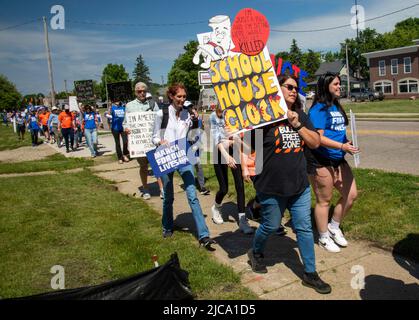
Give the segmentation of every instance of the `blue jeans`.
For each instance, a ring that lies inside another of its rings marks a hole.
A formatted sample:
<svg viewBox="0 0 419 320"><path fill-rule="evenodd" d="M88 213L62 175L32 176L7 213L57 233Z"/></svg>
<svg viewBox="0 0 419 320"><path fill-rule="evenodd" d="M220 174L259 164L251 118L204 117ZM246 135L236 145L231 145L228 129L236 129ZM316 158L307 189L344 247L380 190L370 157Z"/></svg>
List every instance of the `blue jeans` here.
<svg viewBox="0 0 419 320"><path fill-rule="evenodd" d="M290 210L293 228L297 236L297 243L303 262L305 271L310 273L316 271L315 263L314 240L311 221L311 198L310 187L308 187L300 194L288 197L284 197L261 193L256 193L261 205L261 223L255 234L253 242L253 249L255 253L263 253L268 237L278 229L282 217L286 209Z"/></svg>
<svg viewBox="0 0 419 320"><path fill-rule="evenodd" d="M195 222L199 240L205 237L209 237L209 231L205 221L199 201L196 194L195 181L192 165L189 165L177 170L181 176L183 181L187 197ZM173 179L174 172L173 172L161 177L163 184L164 193L163 204L163 210L162 223L164 231L173 231L173 204L174 200Z"/></svg>
<svg viewBox="0 0 419 320"><path fill-rule="evenodd" d="M92 156L95 156L97 152L97 130L95 129L86 129L85 127L85 136L86 142L90 150Z"/></svg>

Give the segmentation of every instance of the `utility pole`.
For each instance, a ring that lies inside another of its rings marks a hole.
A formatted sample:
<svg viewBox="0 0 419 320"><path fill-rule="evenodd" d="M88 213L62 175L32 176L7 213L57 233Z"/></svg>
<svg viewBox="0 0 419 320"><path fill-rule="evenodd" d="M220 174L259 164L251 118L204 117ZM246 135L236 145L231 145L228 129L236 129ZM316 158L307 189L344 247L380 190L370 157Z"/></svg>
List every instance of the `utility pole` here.
<svg viewBox="0 0 419 320"><path fill-rule="evenodd" d="M65 90L67 98L68 98L67 84L67 80L64 80Z"/></svg>
<svg viewBox="0 0 419 320"><path fill-rule="evenodd" d="M358 11L357 0L355 0L356 12L356 18L357 36L357 52L358 58L357 56L358 64L357 76L358 82L360 79L360 50L359 35L359 31L358 22L359 24L358 17Z"/></svg>
<svg viewBox="0 0 419 320"><path fill-rule="evenodd" d="M55 101L55 91L53 77L52 70L52 66L50 50L49 44L48 31L46 20L45 16L44 15L43 20L45 37L46 51L47 55L48 67L50 84L51 94L51 102L52 106L55 106L56 102Z"/></svg>
<svg viewBox="0 0 419 320"><path fill-rule="evenodd" d="M162 85L164 85L164 79L162 74L161 77Z"/></svg>
<svg viewBox="0 0 419 320"><path fill-rule="evenodd" d="M347 98L350 99L350 78L349 65L348 52L348 48L347 44L345 44L346 50L346 66L347 82Z"/></svg>

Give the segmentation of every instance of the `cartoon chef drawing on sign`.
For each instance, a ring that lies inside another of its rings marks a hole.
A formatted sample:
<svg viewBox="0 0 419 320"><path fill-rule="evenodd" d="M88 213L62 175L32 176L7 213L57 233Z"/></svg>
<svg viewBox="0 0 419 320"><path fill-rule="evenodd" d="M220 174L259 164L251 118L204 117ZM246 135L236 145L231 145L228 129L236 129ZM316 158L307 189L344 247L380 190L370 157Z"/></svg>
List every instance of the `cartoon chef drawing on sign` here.
<svg viewBox="0 0 419 320"><path fill-rule="evenodd" d="M230 18L225 15L219 15L212 17L209 21L209 25L213 30L212 32L200 34L198 36L199 43L198 50L195 55L193 59L193 63L198 65L200 62L200 56L202 55L204 62L200 64L203 69L209 69L211 61L216 61L224 58L228 56L229 51L234 47L231 40L231 25Z"/></svg>

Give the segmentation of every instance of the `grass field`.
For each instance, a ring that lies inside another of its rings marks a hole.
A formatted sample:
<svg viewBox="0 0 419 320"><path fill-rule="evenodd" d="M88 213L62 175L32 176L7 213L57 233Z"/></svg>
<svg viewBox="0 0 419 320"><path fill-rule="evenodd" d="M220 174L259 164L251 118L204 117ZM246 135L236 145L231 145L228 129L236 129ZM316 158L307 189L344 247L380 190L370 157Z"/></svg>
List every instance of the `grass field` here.
<svg viewBox="0 0 419 320"><path fill-rule="evenodd" d="M392 250L396 246L398 253L419 261L419 247L418 243L419 231L419 177L405 174L389 173L380 170L360 169L353 169L359 192L359 196L352 209L342 224L342 228L349 239L359 239L371 241L384 248ZM206 186L214 192L218 189L218 183L212 165L205 165L204 169L205 175L208 179ZM252 184L245 183L246 202L256 195ZM229 196L235 198L234 179L229 171ZM332 203L336 203L339 194L335 193ZM313 192L312 194L312 208L315 203Z"/></svg>
<svg viewBox="0 0 419 320"><path fill-rule="evenodd" d="M352 103L347 103L342 105L347 113L351 108L354 113L408 113L419 113L419 100L395 100L397 99L389 100L385 100L381 101Z"/></svg>
<svg viewBox="0 0 419 320"><path fill-rule="evenodd" d="M30 146L32 145L30 132L26 132L24 137L24 141L20 141L17 134L15 132L14 134L12 123L11 125L10 122L8 127L2 124L0 124L0 151L6 150L10 150L18 148L24 146Z"/></svg>
<svg viewBox="0 0 419 320"><path fill-rule="evenodd" d="M163 239L161 235L161 217L141 200L123 195L115 190L110 183L93 175L86 169L82 172L8 178L0 178L0 193L4 210L0 216L0 294L3 298L23 296L51 291L50 283L53 275L49 272L52 266L59 265L64 267L66 288L72 288L93 285L145 271L154 267L151 258L156 253L161 264L167 261L173 252L177 252L183 269L188 271L192 289L198 299L257 299L255 295L240 284L240 277L231 269L220 264L205 250L199 248L197 240L188 232L177 232L173 238ZM50 164L49 169L56 168Z"/></svg>

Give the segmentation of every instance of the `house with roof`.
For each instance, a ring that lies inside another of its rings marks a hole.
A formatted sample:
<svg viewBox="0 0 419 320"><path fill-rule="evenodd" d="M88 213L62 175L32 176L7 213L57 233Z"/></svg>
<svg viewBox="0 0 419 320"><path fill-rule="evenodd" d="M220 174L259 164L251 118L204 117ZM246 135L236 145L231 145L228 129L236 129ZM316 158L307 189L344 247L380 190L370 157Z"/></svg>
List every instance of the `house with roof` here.
<svg viewBox="0 0 419 320"><path fill-rule="evenodd" d="M334 73L339 75L341 79L341 89L342 93L347 94L347 87L348 83L347 76L347 69L345 61L339 59L332 62L325 62L321 63L319 67L315 73L316 80L309 83L308 82L308 86L316 86L318 80L320 76L329 72ZM349 73L349 80L351 88L356 88L361 86L361 81L360 81L353 77L352 71L350 68Z"/></svg>
<svg viewBox="0 0 419 320"><path fill-rule="evenodd" d="M383 92L386 98L408 98L412 97L419 98L418 85L419 87L419 39L413 40L414 45L371 52L363 54L367 61L370 73L370 87Z"/></svg>

